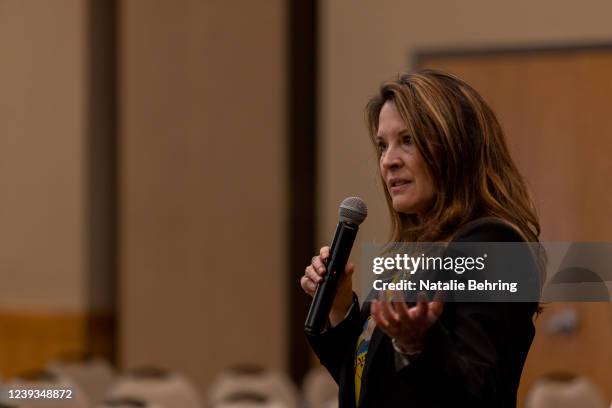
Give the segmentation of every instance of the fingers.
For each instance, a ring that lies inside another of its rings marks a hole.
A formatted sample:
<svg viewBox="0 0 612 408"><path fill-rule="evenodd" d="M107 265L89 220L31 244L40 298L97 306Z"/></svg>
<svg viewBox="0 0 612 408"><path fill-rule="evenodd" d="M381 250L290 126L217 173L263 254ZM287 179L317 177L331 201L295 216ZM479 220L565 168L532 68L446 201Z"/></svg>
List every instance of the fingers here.
<svg viewBox="0 0 612 408"><path fill-rule="evenodd" d="M300 284L302 288L308 295L313 296L316 290L317 284L311 281L308 277L304 276L300 279Z"/></svg>
<svg viewBox="0 0 612 408"><path fill-rule="evenodd" d="M312 296L316 290L317 286L322 282L324 276L327 272L326 262L330 255L330 246L325 246L320 249L319 255L312 256L311 263L305 269L304 275L300 280L300 284L304 291ZM345 272L341 278L341 287L351 292L351 278L355 269L354 263L348 262L345 268Z"/></svg>
<svg viewBox="0 0 612 408"><path fill-rule="evenodd" d="M390 303L385 301L373 300L371 304L371 314L379 326L389 332L395 332L403 330L412 330L420 328L427 328L437 320L441 314L443 309L443 302L419 302L413 307L409 307L403 302Z"/></svg>
<svg viewBox="0 0 612 408"><path fill-rule="evenodd" d="M345 268L345 273L340 276L339 286L344 288L345 287L352 290L352 276L354 272L355 266L351 263L349 262Z"/></svg>
<svg viewBox="0 0 612 408"><path fill-rule="evenodd" d="M413 307L409 307L406 303L402 302L391 303L386 301L374 300L371 303L371 315L377 326L387 335L392 338L408 350L421 350L423 345L424 337L426 332L439 317L442 312L443 306L443 302L428 302L419 297L420 301Z"/></svg>
<svg viewBox="0 0 612 408"><path fill-rule="evenodd" d="M410 312L410 308L403 302L399 302L395 304L395 310L397 311L399 319L403 321L407 321L411 320Z"/></svg>
<svg viewBox="0 0 612 408"><path fill-rule="evenodd" d="M321 258L321 256L314 256L311 261L311 266L313 267L315 272L319 275L324 275L326 271L326 266Z"/></svg>
<svg viewBox="0 0 612 408"><path fill-rule="evenodd" d="M394 311L390 303L377 300L373 300L371 306L371 314L377 326L381 328L387 335L394 337L400 328L401 323L398 313Z"/></svg>
<svg viewBox="0 0 612 408"><path fill-rule="evenodd" d="M312 296L313 296L316 289L316 284L314 283L306 277L304 277L306 276L302 277L300 281L302 289L308 294Z"/></svg>
<svg viewBox="0 0 612 408"><path fill-rule="evenodd" d="M433 301L428 303L429 307L428 312L428 320L432 321L432 323L436 321L440 316L442 313L444 305L444 303L439 301Z"/></svg>
<svg viewBox="0 0 612 408"><path fill-rule="evenodd" d="M389 323L392 326L397 324L399 319L399 316L394 309L391 302L383 302L382 304L382 308L383 314L386 319Z"/></svg>
<svg viewBox="0 0 612 408"><path fill-rule="evenodd" d="M371 304L371 314L377 326L384 328L388 326L388 322L384 317L382 313L381 301L377 300L373 300Z"/></svg>
<svg viewBox="0 0 612 408"><path fill-rule="evenodd" d="M345 269L345 274L347 277L351 277L354 272L355 268L355 266L352 262L348 262Z"/></svg>
<svg viewBox="0 0 612 408"><path fill-rule="evenodd" d="M316 272L321 276L326 273L326 266L325 262L328 258L330 249L327 245L323 247L321 247L319 255L315 255L311 260L311 264Z"/></svg>
<svg viewBox="0 0 612 408"><path fill-rule="evenodd" d="M325 261L329 256L330 251L330 247L328 246L324 246L320 248L320 252L319 254L321 258Z"/></svg>
<svg viewBox="0 0 612 408"><path fill-rule="evenodd" d="M315 270L312 264L305 268L305 272L304 276L300 279L300 283L304 291L306 291L309 295L313 296L319 283L322 281L322 274Z"/></svg>
<svg viewBox="0 0 612 408"><path fill-rule="evenodd" d="M421 292L417 294L417 301L416 305L408 310L410 315L413 320L418 321L424 320L427 316L428 309L427 298L424 293Z"/></svg>
<svg viewBox="0 0 612 408"><path fill-rule="evenodd" d="M322 277L323 273L317 272L313 266L314 265L310 265L305 268L305 274L304 276L316 284L320 283L321 282L323 278Z"/></svg>
<svg viewBox="0 0 612 408"><path fill-rule="evenodd" d="M313 269L319 276L323 276L327 271L326 261L329 257L329 247L325 246L320 249L320 254L314 256L311 260L311 265ZM352 262L348 262L345 268L345 275L351 276L354 272L355 268L354 264ZM315 278L314 280L318 282Z"/></svg>
<svg viewBox="0 0 612 408"><path fill-rule="evenodd" d="M320 249L320 253L311 259L311 264L306 267L304 275L300 280L300 284L303 290L310 295L313 296L317 287L321 282L323 278L322 277L326 272L326 267L324 262L329 256L329 247L325 246Z"/></svg>
<svg viewBox="0 0 612 408"><path fill-rule="evenodd" d="M424 320L427 315L428 310L428 306L427 302L425 302L419 301L415 306L410 309L409 313L413 321L420 321Z"/></svg>

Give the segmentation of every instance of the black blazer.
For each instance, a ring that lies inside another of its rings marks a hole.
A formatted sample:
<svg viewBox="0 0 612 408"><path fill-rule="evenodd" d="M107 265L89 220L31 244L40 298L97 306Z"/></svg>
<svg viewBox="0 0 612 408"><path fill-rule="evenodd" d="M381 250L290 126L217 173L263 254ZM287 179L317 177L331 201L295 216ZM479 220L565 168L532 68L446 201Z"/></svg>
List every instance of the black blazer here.
<svg viewBox="0 0 612 408"><path fill-rule="evenodd" d="M390 338L377 328L373 332L362 377L359 407L488 407L515 407L517 390L523 366L535 333L532 319L538 303L446 303L442 314L439 319L428 331L423 352L407 366L396 370L394 350ZM321 362L339 385L339 405L343 408L355 408L354 365L356 341L369 314L370 304L366 303L360 311L357 303L353 307L348 317L335 327L317 336L307 335L308 341ZM452 241L459 242L512 242L523 241L522 237L513 229L500 221L488 218L471 223Z"/></svg>

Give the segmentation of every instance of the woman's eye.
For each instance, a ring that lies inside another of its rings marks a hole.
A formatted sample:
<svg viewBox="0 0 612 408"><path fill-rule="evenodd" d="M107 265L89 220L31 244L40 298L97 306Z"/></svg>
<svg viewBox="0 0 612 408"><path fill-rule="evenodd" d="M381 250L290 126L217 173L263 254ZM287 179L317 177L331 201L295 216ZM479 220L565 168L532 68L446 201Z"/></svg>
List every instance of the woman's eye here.
<svg viewBox="0 0 612 408"><path fill-rule="evenodd" d="M387 144L382 142L378 142L377 147L379 153L381 153L385 151L387 147Z"/></svg>
<svg viewBox="0 0 612 408"><path fill-rule="evenodd" d="M404 136L403 139L403 143L407 145L412 145L413 143L412 137L410 136Z"/></svg>

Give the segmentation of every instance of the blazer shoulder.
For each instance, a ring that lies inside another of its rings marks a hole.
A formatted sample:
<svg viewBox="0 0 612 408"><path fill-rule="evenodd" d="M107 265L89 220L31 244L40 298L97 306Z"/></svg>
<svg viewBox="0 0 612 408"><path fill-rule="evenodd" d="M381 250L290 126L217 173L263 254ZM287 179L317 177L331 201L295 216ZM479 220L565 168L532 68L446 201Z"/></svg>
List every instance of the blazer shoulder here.
<svg viewBox="0 0 612 408"><path fill-rule="evenodd" d="M491 217L484 217L469 222L460 227L451 242L524 242L525 240L523 236L513 225L506 221L499 218Z"/></svg>

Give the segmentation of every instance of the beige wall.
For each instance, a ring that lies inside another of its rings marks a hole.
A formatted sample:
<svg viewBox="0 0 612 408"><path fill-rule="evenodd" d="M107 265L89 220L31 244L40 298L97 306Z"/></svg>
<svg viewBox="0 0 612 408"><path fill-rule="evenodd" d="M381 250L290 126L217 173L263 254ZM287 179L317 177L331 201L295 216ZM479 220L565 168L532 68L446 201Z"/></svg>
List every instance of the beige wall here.
<svg viewBox="0 0 612 408"><path fill-rule="evenodd" d="M84 237L87 228L84 220L85 192L84 154L86 117L86 63L84 54L86 39L85 2L81 0L44 1L20 0L1 0L0 5L0 188L2 194L0 218L0 309L5 310L35 310L81 312L87 305Z"/></svg>
<svg viewBox="0 0 612 408"><path fill-rule="evenodd" d="M87 0L40 1L36 0L0 0L0 188L2 195L0 216L0 375L8 376L43 368L49 360L65 353L92 352L110 357L112 353L112 268L109 209L112 199L108 168L109 140L109 77L92 68L93 57L108 52L110 44L104 40L109 30L98 24L97 42L92 44L92 15Z"/></svg>
<svg viewBox="0 0 612 408"><path fill-rule="evenodd" d="M122 2L120 32L120 241L120 360L125 368L152 364L185 372L202 390L217 372L228 365L249 362L285 369L287 348L286 321L285 191L285 1L251 2L135 0Z"/></svg>
<svg viewBox="0 0 612 408"><path fill-rule="evenodd" d="M376 92L381 82L409 68L410 58L416 49L486 46L521 46L598 41L612 41L612 29L608 17L612 12L612 3L607 1L561 2L550 0L489 1L485 0L463 1L448 0L435 2L397 1L389 0L367 1L334 0L321 2L320 45L321 49L319 99L320 122L319 213L320 243L326 243L333 232L337 218L337 206L344 196L361 195L370 207L370 214L363 225L358 242L382 241L386 238L388 229L384 199L375 174L376 164L364 125L363 110L367 99Z"/></svg>

